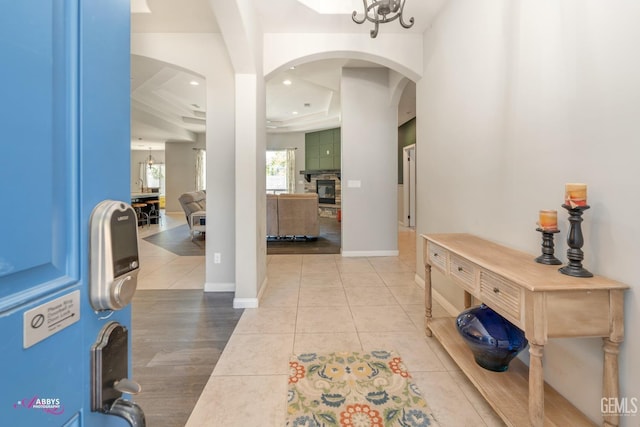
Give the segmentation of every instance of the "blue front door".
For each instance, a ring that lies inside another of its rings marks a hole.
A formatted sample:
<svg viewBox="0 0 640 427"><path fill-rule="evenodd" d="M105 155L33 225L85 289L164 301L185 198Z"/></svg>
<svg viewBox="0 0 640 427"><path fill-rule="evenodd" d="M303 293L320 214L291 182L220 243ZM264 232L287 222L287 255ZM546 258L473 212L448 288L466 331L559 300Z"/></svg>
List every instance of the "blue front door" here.
<svg viewBox="0 0 640 427"><path fill-rule="evenodd" d="M130 147L129 114L129 0L3 0L0 17L0 240L0 426L126 426L122 419L91 411L91 376L90 349L106 322L116 321L130 329L130 308L114 312L95 312L89 302L89 220L93 207L104 199L129 200Z"/></svg>

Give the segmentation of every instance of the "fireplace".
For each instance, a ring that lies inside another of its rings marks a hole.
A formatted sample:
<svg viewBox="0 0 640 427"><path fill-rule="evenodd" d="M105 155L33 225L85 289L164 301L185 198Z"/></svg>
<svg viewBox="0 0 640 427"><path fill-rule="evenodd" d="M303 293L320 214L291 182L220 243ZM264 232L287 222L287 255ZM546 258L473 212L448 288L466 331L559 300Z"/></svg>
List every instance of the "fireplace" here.
<svg viewBox="0 0 640 427"><path fill-rule="evenodd" d="M335 188L335 180L316 180L316 191L318 195L319 199L319 203L328 204L335 204L336 201L335 196L336 193Z"/></svg>

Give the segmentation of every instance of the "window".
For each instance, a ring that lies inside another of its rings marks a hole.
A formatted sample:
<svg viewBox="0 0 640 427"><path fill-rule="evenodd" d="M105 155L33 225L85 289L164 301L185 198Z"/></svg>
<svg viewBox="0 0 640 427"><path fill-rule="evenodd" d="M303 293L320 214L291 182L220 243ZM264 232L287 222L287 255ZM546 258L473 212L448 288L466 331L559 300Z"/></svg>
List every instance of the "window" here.
<svg viewBox="0 0 640 427"><path fill-rule="evenodd" d="M165 173L164 175L165 165L163 164L155 164L146 167L146 182L148 188L158 188L161 194L164 194L164 187L165 179L164 181Z"/></svg>
<svg viewBox="0 0 640 427"><path fill-rule="evenodd" d="M195 190L199 191L202 190L206 190L206 150L202 149L196 149L197 152L196 157L196 163L195 167L196 171L195 184Z"/></svg>
<svg viewBox="0 0 640 427"><path fill-rule="evenodd" d="M287 161L286 150L274 150L266 152L266 184L267 192L275 194L287 192Z"/></svg>
<svg viewBox="0 0 640 427"><path fill-rule="evenodd" d="M276 194L283 193L295 193L296 186L295 175L295 148L287 148L280 150L268 150L266 153L266 188L268 193Z"/></svg>
<svg viewBox="0 0 640 427"><path fill-rule="evenodd" d="M266 186L267 192L275 194L284 193L288 191L287 180L287 159L286 150L278 150L274 151L266 151Z"/></svg>
<svg viewBox="0 0 640 427"><path fill-rule="evenodd" d="M144 192L147 189L152 189L159 192L161 196L165 194L165 164L161 163L154 163L150 165L148 162L139 162L139 178L135 183L140 185L140 192Z"/></svg>

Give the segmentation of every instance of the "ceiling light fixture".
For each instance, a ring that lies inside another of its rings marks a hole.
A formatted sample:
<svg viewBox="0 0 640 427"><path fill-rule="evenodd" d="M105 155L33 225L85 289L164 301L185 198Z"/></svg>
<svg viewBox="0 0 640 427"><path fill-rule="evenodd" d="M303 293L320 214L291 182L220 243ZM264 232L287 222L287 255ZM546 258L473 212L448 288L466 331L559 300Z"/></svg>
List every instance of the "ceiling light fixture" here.
<svg viewBox="0 0 640 427"><path fill-rule="evenodd" d="M194 80L191 80L189 84L193 86L199 86L199 82L198 82Z"/></svg>
<svg viewBox="0 0 640 427"><path fill-rule="evenodd" d="M361 20L357 18L357 11L352 12L352 20L358 24L362 24L366 21L372 22L375 26L373 30L370 31L371 38L375 38L378 34L379 24L391 22L399 18L399 21L402 26L407 29L412 27L414 23L414 19L412 16L409 20L409 24L405 23L402 16L405 3L405 0L362 0L364 8L364 15Z"/></svg>
<svg viewBox="0 0 640 427"><path fill-rule="evenodd" d="M283 84L288 86L292 84L292 81L288 79L287 79L282 82Z"/></svg>
<svg viewBox="0 0 640 427"><path fill-rule="evenodd" d="M154 161L155 161L151 154L152 150L153 149L149 148L149 156L147 162L148 167L150 168L154 165Z"/></svg>

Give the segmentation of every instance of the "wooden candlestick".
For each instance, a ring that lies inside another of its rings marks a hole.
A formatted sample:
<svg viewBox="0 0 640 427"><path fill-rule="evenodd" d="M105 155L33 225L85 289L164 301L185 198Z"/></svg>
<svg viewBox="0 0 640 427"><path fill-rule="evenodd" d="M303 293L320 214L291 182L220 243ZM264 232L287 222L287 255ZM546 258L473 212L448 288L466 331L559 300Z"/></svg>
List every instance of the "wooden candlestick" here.
<svg viewBox="0 0 640 427"><path fill-rule="evenodd" d="M593 277L592 273L582 267L582 261L585 255L581 249L584 243L581 227L582 217L584 211L591 207L587 205L583 206L577 206L573 207L569 205L564 204L561 206L569 212L570 229L567 238L567 243L569 247L567 251L567 257L569 261L568 265L560 268L559 271L564 274L576 277Z"/></svg>
<svg viewBox="0 0 640 427"><path fill-rule="evenodd" d="M563 263L554 256L554 238L552 234L559 233L559 230L546 230L542 228L537 228L536 230L542 233L542 249L541 247L542 254L535 259L536 262L547 265L560 265Z"/></svg>

